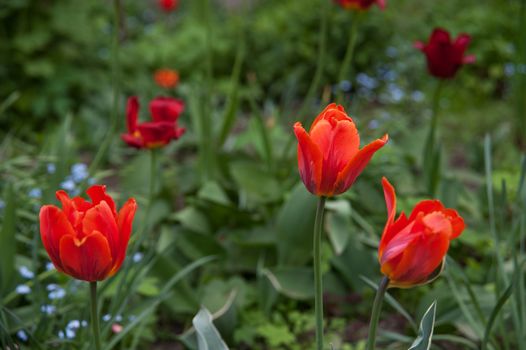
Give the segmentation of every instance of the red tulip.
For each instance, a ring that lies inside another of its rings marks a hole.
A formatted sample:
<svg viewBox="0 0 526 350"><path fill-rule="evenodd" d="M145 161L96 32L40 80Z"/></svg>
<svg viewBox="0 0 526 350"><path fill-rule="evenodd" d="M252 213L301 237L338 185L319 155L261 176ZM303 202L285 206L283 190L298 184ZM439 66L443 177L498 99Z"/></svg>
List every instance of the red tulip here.
<svg viewBox="0 0 526 350"><path fill-rule="evenodd" d="M298 141L298 166L302 180L308 190L312 193L319 196L331 196L343 193L352 185L368 163L375 152L385 145L388 140L388 135L376 140L359 150L360 138L353 120L345 112L342 106L330 103L314 121L308 134L298 121L294 126L294 131Z"/></svg>
<svg viewBox="0 0 526 350"><path fill-rule="evenodd" d="M181 100L165 97L158 97L150 102L150 111L153 121L150 122L138 123L139 102L135 96L128 99L127 108L127 123L128 133L121 135L122 139L130 146L138 148L156 148L164 146L169 143L172 139L177 139L184 133L185 129L177 127L177 121L184 108L184 104Z"/></svg>
<svg viewBox="0 0 526 350"><path fill-rule="evenodd" d="M78 279L91 282L100 281L116 273L120 268L124 260L128 243L131 233L133 220L137 206L133 198L129 199L117 214L114 200L105 193L105 186L97 185L90 187L86 192L91 199L91 203L80 197L71 198L62 190L56 192L56 196L62 204L62 209L52 205L44 205L40 211L40 233L43 244L50 258L57 270Z"/></svg>
<svg viewBox="0 0 526 350"><path fill-rule="evenodd" d="M179 80L179 75L177 71L170 69L158 69L154 74L154 79L157 84L161 87L167 89L175 87L178 84Z"/></svg>
<svg viewBox="0 0 526 350"><path fill-rule="evenodd" d="M416 205L408 219L403 212L395 221L396 207L396 195L394 189L387 179L383 178L382 182L387 207L388 217L379 246L379 259L382 273L390 279L390 286L405 288L429 282L437 277L449 247L450 241L456 238L461 234L465 227L464 221L454 209L445 208L439 200L423 200Z"/></svg>
<svg viewBox="0 0 526 350"><path fill-rule="evenodd" d="M368 10L372 5L376 4L382 9L384 9L386 5L386 0L333 0L342 7L346 9L361 10Z"/></svg>
<svg viewBox="0 0 526 350"><path fill-rule="evenodd" d="M158 3L162 10L166 12L170 12L176 9L176 8L178 4L178 0L159 0Z"/></svg>
<svg viewBox="0 0 526 350"><path fill-rule="evenodd" d="M441 28L435 28L427 44L418 41L413 45L425 54L427 59L427 64L430 74L438 78L445 79L454 77L460 67L465 64L469 64L475 62L475 55L465 55L465 52L470 42L471 38L468 34L460 34L453 42L448 32Z"/></svg>

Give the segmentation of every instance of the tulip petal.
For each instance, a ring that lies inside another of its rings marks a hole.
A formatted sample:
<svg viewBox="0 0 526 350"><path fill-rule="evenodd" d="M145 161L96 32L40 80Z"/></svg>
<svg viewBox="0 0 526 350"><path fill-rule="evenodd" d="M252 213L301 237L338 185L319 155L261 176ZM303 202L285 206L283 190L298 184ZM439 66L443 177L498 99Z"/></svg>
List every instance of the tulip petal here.
<svg viewBox="0 0 526 350"><path fill-rule="evenodd" d="M377 139L361 149L338 175L335 186L334 194L338 194L346 191L355 181L359 175L367 165L376 151L383 147L388 142L388 135L386 134L381 139Z"/></svg>
<svg viewBox="0 0 526 350"><path fill-rule="evenodd" d="M181 100L165 97L157 97L151 101L149 106L153 122L174 122L178 120L179 115L183 113L184 109L184 102Z"/></svg>
<svg viewBox="0 0 526 350"><path fill-rule="evenodd" d="M110 207L106 201L103 200L86 212L85 216L82 223L82 231L87 237L95 232L100 232L106 239L110 249L112 257L117 257L121 243L118 226L117 227L116 215L114 215Z"/></svg>
<svg viewBox="0 0 526 350"><path fill-rule="evenodd" d="M144 143L142 138L129 134L121 134L121 139L129 145L129 146L137 148L141 148L145 147Z"/></svg>
<svg viewBox="0 0 526 350"><path fill-rule="evenodd" d="M476 58L475 55L467 55L462 58L462 63L465 64L471 64L476 62Z"/></svg>
<svg viewBox="0 0 526 350"><path fill-rule="evenodd" d="M138 118L139 104L137 96L133 96L128 99L127 104L126 114L127 126L129 133L132 134L136 131L137 127Z"/></svg>
<svg viewBox="0 0 526 350"><path fill-rule="evenodd" d="M458 212L456 210L452 209L445 209L443 212L449 220L451 224L452 228L452 233L450 239L454 239L458 237L463 231L465 228L465 224L463 218L459 216Z"/></svg>
<svg viewBox="0 0 526 350"><path fill-rule="evenodd" d="M425 214L429 214L436 211L441 212L445 209L442 203L438 200L424 200L417 203L417 204L414 208L409 218L409 222L415 220L418 215L422 213Z"/></svg>
<svg viewBox="0 0 526 350"><path fill-rule="evenodd" d="M382 256L384 250L386 246L393 238L395 234L397 234L405 228L409 223L404 213L401 213L398 219L395 222L396 210L396 195L394 187L390 184L386 177L382 177L382 184L384 191L384 195L386 203L388 217L381 238L379 246L379 256Z"/></svg>
<svg viewBox="0 0 526 350"><path fill-rule="evenodd" d="M455 49L456 50L462 54L464 53L464 52L467 48L471 40L471 39L470 35L466 34L463 33L458 36L453 44L453 45Z"/></svg>
<svg viewBox="0 0 526 350"><path fill-rule="evenodd" d="M115 217L117 215L116 208L115 204L113 200L110 196L106 194L106 186L102 185L94 185L92 186L86 190L87 195L89 196L92 201L93 206L94 205L98 205L101 201L105 201L108 205L110 207L111 211Z"/></svg>
<svg viewBox="0 0 526 350"><path fill-rule="evenodd" d="M91 235L84 237L81 241L70 235L63 236L60 241L60 257L64 272L78 279L88 281L99 281L105 279L112 267L112 258L108 242L104 236L99 232L95 231Z"/></svg>
<svg viewBox="0 0 526 350"><path fill-rule="evenodd" d="M336 105L335 103L331 103L318 115L311 125L309 132L310 134L317 124L322 120L333 119L337 121L341 120L350 119L341 105Z"/></svg>
<svg viewBox="0 0 526 350"><path fill-rule="evenodd" d="M60 258L59 243L62 237L66 235L74 236L75 232L64 212L55 206L51 205L46 205L41 208L39 215L40 231L41 239L46 250L57 270L62 271L62 266Z"/></svg>
<svg viewBox="0 0 526 350"><path fill-rule="evenodd" d="M310 137L298 121L294 126L294 131L298 141L298 165L301 177L307 189L312 193L317 195L318 193L322 172L322 165L323 157L317 145L313 143Z"/></svg>
<svg viewBox="0 0 526 350"><path fill-rule="evenodd" d="M442 28L435 28L432 33L429 42L432 43L451 43L451 38L449 32Z"/></svg>
<svg viewBox="0 0 526 350"><path fill-rule="evenodd" d="M132 223L136 212L137 206L136 202L132 197L124 205L119 212L117 220L119 230L120 240L120 244L118 252L114 260L114 265L109 275L112 275L119 270L123 262L126 255L127 246L131 235L132 229Z"/></svg>
<svg viewBox="0 0 526 350"><path fill-rule="evenodd" d="M157 147L162 146L168 143L176 137L175 122L149 122L147 123L142 123L138 125L138 129L144 141L145 146L149 148Z"/></svg>

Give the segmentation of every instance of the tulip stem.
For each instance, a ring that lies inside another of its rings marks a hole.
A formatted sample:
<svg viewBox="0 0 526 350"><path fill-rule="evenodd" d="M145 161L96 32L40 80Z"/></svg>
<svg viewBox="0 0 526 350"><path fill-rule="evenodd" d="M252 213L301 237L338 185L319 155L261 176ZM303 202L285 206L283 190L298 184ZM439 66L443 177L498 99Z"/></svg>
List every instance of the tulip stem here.
<svg viewBox="0 0 526 350"><path fill-rule="evenodd" d="M91 311L91 320L94 339L95 347L96 350L102 350L100 335L100 330L98 314L97 291L97 281L94 282L90 282L90 289Z"/></svg>
<svg viewBox="0 0 526 350"><path fill-rule="evenodd" d="M435 196L437 186L440 174L440 161L438 153L437 137L438 119L440 100L442 89L443 89L444 81L440 79L437 85L433 96L432 107L432 113L431 122L425 145L423 157L423 164L426 182L429 195Z"/></svg>
<svg viewBox="0 0 526 350"><path fill-rule="evenodd" d="M366 350L374 350L375 346L376 338L376 332L379 319L382 307L384 297L389 284L389 279L384 276L379 285L377 291L376 295L374 300L369 329L369 333L368 338Z"/></svg>
<svg viewBox="0 0 526 350"><path fill-rule="evenodd" d="M361 18L361 13L355 13L353 17L349 34L348 43L344 59L341 65L338 77L338 91L336 101L340 104L343 97L343 91L340 85L346 78L349 72L350 65L351 65L354 52L354 49L356 45L357 34L360 20Z"/></svg>
<svg viewBox="0 0 526 350"><path fill-rule="evenodd" d="M317 350L322 350L324 345L323 344L323 290L321 264L321 249L323 225L323 220L326 197L320 196L318 199L314 230L313 248L314 264L315 294L315 307L316 329L316 338Z"/></svg>

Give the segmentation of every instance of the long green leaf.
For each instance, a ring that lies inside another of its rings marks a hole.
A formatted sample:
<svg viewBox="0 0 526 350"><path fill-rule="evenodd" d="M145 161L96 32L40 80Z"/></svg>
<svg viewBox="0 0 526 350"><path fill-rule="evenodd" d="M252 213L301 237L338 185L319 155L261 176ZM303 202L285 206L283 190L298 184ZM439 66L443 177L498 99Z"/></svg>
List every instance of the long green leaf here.
<svg viewBox="0 0 526 350"><path fill-rule="evenodd" d="M221 337L218 331L214 325L212 321L212 316L206 308L202 307L192 321L194 327L196 331L198 346L198 350L228 350L228 347Z"/></svg>
<svg viewBox="0 0 526 350"><path fill-rule="evenodd" d="M408 350L429 350L431 346L432 339L434 328L435 319L436 311L436 301L434 301L427 310L422 319L420 325L419 331L417 337L411 346Z"/></svg>
<svg viewBox="0 0 526 350"><path fill-rule="evenodd" d="M13 278L13 273L15 270L15 261L16 241L15 237L16 207L16 200L13 188L9 185L6 191L6 204L4 216L0 233L0 295L3 295L8 290Z"/></svg>

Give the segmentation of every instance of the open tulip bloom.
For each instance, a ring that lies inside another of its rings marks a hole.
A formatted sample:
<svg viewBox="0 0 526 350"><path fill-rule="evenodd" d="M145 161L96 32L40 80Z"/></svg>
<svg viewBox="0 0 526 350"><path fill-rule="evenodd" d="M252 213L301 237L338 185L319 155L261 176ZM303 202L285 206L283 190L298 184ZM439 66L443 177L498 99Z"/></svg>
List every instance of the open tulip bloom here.
<svg viewBox="0 0 526 350"><path fill-rule="evenodd" d="M307 189L315 195L328 197L340 194L348 190L376 152L386 144L388 140L387 134L360 149L360 138L354 122L346 113L342 106L330 103L318 116L312 124L308 134L298 121L294 126L294 131L298 141L298 165L301 178Z"/></svg>
<svg viewBox="0 0 526 350"><path fill-rule="evenodd" d="M439 200L424 200L416 204L408 218L403 212L396 220L396 195L393 187L385 177L382 181L388 216L380 242L378 250L378 258L384 278L379 286L374 304L369 335L368 350L374 349L375 334L384 293L388 287L408 288L429 283L440 275L451 240L460 236L465 227L463 218L453 209L446 208Z"/></svg>
<svg viewBox="0 0 526 350"><path fill-rule="evenodd" d="M372 5L376 4L382 9L384 9L386 5L386 0L335 0L335 2L345 9L360 10L368 10Z"/></svg>
<svg viewBox="0 0 526 350"><path fill-rule="evenodd" d="M122 139L129 145L136 148L146 148L150 149L162 147L166 145L172 140L178 139L186 130L177 126L177 120L184 109L184 105L183 101L177 99L166 97L157 97L150 102L150 110L152 121L140 123L138 121L139 105L138 98L134 96L128 99L126 115L128 133L121 135Z"/></svg>
<svg viewBox="0 0 526 350"><path fill-rule="evenodd" d="M472 38L467 34L461 34L453 41L449 33L445 30L441 28L435 28L431 35L428 43L423 43L418 41L413 45L420 50L426 55L428 69L430 74L438 78L443 79L453 78L462 65L473 63L475 62L475 55L464 55Z"/></svg>
<svg viewBox="0 0 526 350"><path fill-rule="evenodd" d="M118 212L114 201L105 191L105 186L95 184L86 191L92 202L79 197L70 198L66 192L61 190L56 192L57 199L62 203L62 209L52 205L45 205L41 208L39 216L41 237L44 247L57 270L79 280L90 282L92 309L92 318L96 347L100 350L100 341L97 311L96 282L101 281L115 274L120 268L126 256L126 252L132 229L132 224L137 207L135 199L130 198Z"/></svg>

